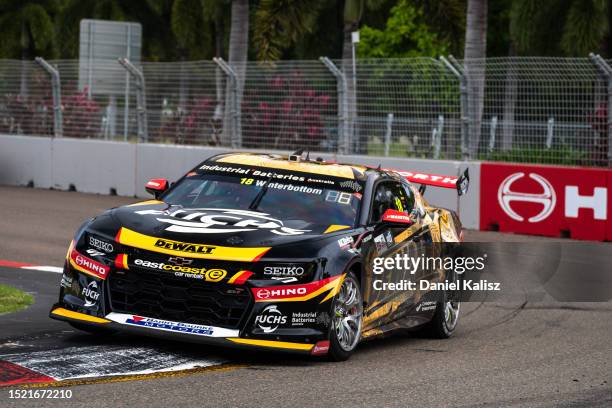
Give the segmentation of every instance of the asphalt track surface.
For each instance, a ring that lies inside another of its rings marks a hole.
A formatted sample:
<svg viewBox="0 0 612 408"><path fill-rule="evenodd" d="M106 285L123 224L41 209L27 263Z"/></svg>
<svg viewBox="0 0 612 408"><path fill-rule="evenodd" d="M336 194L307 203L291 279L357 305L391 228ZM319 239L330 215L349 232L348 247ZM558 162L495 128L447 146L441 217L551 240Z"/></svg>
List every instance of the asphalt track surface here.
<svg viewBox="0 0 612 408"><path fill-rule="evenodd" d="M72 391L72 399L18 400L8 398L11 387L0 388L0 406L195 406L371 406L474 406L485 407L516 406L545 407L612 406L612 303L587 303L531 302L464 304L457 334L449 340L433 340L412 335L398 335L362 344L351 360L341 363L326 363L289 355L236 351L122 335L109 338L99 338L78 332L47 317L49 307L56 299L60 274L0 267L0 282L18 287L34 294L36 301L30 309L0 317L0 359L37 357L38 363L51 355L79 355L79 350L90 357L92 367L103 366L96 356L105 351L115 359L122 356L136 365L152 356L161 361L170 355L178 362L210 362L210 366L167 374L121 377L103 377L97 380L67 380L63 386ZM132 199L33 189L0 187L0 258L19 262L60 266L74 230L85 220L103 209L136 201ZM469 231L466 238L473 241L542 241L538 238ZM592 243L593 250L605 256L611 245Z"/></svg>

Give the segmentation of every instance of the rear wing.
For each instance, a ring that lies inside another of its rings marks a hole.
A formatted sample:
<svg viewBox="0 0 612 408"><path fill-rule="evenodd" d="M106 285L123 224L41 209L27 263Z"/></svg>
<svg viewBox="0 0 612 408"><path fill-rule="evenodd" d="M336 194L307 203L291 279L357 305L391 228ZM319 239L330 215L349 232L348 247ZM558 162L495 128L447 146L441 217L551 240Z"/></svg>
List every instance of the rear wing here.
<svg viewBox="0 0 612 408"><path fill-rule="evenodd" d="M401 170L391 170L394 171L412 183L421 184L419 191L423 194L427 185L438 187L456 189L459 196L463 195L468 192L469 184L469 173L467 168L459 177L416 172L412 172Z"/></svg>

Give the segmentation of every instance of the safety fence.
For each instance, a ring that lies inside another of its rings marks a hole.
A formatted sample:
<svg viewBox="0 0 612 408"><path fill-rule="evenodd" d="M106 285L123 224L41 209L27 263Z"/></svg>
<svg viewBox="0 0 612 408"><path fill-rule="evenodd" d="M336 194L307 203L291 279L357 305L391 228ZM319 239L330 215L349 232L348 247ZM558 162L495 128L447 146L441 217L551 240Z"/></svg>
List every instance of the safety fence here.
<svg viewBox="0 0 612 408"><path fill-rule="evenodd" d="M612 70L610 62L593 54L588 58L517 57L462 61L451 58L368 59L344 60L279 61L274 63L252 62L231 66L223 60L183 62L145 62L135 66L128 61L95 61L84 66L77 61L30 61L0 60L0 134L29 135L260 149L290 149L299 148L331 153L441 159L464 159L611 167L612 160Z"/></svg>

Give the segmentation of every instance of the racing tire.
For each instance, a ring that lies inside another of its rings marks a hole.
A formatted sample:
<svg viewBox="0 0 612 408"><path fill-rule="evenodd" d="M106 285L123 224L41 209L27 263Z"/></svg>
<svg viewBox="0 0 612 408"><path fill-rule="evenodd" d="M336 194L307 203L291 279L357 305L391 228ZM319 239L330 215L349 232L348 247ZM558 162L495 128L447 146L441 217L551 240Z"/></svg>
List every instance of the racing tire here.
<svg viewBox="0 0 612 408"><path fill-rule="evenodd" d="M108 336L112 335L116 333L116 331L108 328L101 327L73 322L68 322L72 327L80 331L99 336Z"/></svg>
<svg viewBox="0 0 612 408"><path fill-rule="evenodd" d="M358 280L353 272L348 272L345 277L338 293L333 300L332 311L332 317L330 327L330 345L327 357L329 361L345 361L352 355L358 344L360 339L363 320L363 298L360 286Z"/></svg>
<svg viewBox="0 0 612 408"><path fill-rule="evenodd" d="M460 307L460 302L449 296L447 291L444 291L443 296L443 301L438 301L436 304L436 310L432 319L424 328L424 331L428 336L439 339L445 339L451 337L454 333L456 329L459 317Z"/></svg>

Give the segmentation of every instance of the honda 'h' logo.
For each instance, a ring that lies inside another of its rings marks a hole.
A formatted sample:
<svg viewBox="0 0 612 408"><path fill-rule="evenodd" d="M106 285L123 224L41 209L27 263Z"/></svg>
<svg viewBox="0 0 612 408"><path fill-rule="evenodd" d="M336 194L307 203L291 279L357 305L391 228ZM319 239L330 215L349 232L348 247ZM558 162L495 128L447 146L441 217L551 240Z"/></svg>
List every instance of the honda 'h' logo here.
<svg viewBox="0 0 612 408"><path fill-rule="evenodd" d="M500 185L498 192L498 200L501 207L508 216L517 221L521 222L526 219L513 210L510 204L515 201L537 203L543 206L542 210L536 215L529 218L527 222L536 223L548 218L555 208L556 200L555 190L548 180L541 176L535 173L529 173L529 177L536 182L542 187L543 192L539 193L529 193L513 191L511 188L514 183L525 176L525 173L519 172L508 176Z"/></svg>

